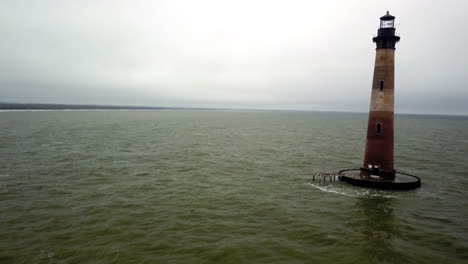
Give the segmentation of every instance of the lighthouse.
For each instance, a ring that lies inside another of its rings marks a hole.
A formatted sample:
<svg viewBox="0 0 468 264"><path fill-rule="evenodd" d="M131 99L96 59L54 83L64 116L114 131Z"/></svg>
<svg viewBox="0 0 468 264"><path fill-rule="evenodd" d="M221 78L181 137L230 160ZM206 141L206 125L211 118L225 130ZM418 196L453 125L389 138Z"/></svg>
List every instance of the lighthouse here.
<svg viewBox="0 0 468 264"><path fill-rule="evenodd" d="M366 143L365 153L363 165L361 169L361 176L372 176L384 179L395 179L394 160L394 81L395 59L395 45L401 39L396 34L395 23L394 25L395 17L388 13L380 18L380 24L377 35L373 40L376 45L376 52L371 94L370 107L368 121Z"/></svg>
<svg viewBox="0 0 468 264"><path fill-rule="evenodd" d="M421 186L421 178L410 174L397 171L394 168L394 88L395 60L395 45L401 38L396 35L395 22L395 17L387 13L380 18L380 23L377 34L372 40L376 45L376 51L372 85L370 105L367 128L366 144L363 164L360 169L346 169L338 171L339 179L357 186L384 189L390 189L407 190L417 188Z"/></svg>

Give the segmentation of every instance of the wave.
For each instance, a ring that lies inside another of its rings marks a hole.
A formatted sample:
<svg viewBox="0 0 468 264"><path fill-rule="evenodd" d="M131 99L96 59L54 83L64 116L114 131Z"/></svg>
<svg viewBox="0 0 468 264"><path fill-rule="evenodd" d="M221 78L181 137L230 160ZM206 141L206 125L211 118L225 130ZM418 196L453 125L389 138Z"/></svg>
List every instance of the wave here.
<svg viewBox="0 0 468 264"><path fill-rule="evenodd" d="M356 189L359 187L345 186L341 185L341 186L337 185L340 183L331 184L317 183L307 183L311 186L323 192L332 193L349 197L377 197L394 198L395 196L385 191L370 189Z"/></svg>

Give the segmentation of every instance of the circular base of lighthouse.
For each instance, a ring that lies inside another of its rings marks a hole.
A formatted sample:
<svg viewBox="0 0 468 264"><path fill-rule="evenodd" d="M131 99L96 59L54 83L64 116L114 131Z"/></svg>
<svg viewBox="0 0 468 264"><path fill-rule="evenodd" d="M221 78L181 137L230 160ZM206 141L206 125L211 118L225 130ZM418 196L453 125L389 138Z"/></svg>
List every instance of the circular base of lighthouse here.
<svg viewBox="0 0 468 264"><path fill-rule="evenodd" d="M392 180L378 179L378 177L373 177L373 174L369 177L361 176L361 169L348 169L346 170L342 170L338 172L339 179L353 185L363 187L390 190L408 190L418 188L421 186L421 179L416 176L404 173L398 172L395 173L395 179Z"/></svg>

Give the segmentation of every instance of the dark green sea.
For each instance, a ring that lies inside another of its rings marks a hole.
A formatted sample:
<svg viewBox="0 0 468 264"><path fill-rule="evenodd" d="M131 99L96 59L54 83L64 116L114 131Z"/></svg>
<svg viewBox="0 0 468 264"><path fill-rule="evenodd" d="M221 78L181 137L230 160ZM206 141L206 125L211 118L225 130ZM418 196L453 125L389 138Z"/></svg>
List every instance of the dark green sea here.
<svg viewBox="0 0 468 264"><path fill-rule="evenodd" d="M395 125L395 162L397 170L421 176L423 183L422 188L411 191L397 192L363 189L340 182L312 182L312 173L335 172L341 169L360 167L363 156L368 114L272 111L104 110L95 111L0 111L0 263L400 263L468 263L468 117L397 115Z"/></svg>

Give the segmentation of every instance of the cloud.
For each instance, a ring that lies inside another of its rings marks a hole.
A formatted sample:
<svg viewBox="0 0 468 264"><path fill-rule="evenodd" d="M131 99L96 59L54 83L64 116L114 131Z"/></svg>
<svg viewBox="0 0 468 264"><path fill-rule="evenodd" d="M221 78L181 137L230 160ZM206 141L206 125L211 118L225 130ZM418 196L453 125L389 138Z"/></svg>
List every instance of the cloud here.
<svg viewBox="0 0 468 264"><path fill-rule="evenodd" d="M423 1L394 1L390 4L372 1L228 1L203 0L191 1L3 1L0 13L0 93L1 101L61 103L133 104L144 105L285 109L308 109L354 111L367 111L373 67L374 46L370 39L376 32L379 17L389 8L397 18L397 30L401 33L402 41L397 45L396 86L396 106L408 112L455 113L468 114L468 106L450 107L457 98L467 98L468 94L464 78L467 73L466 51L462 47L467 46L468 35L463 22L466 2L454 0L434 3ZM434 98L446 100L434 105Z"/></svg>

